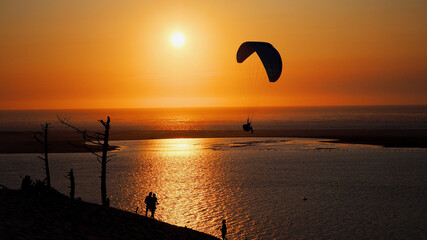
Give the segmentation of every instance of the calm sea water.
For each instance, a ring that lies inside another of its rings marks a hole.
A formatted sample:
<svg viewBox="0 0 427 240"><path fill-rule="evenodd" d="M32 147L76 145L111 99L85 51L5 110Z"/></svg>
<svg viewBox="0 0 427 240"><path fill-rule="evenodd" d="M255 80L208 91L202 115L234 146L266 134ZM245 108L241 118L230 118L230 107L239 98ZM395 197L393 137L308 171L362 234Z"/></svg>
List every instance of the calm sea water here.
<svg viewBox="0 0 427 240"><path fill-rule="evenodd" d="M71 122L81 128L98 128L99 124L96 120L105 119L108 114L111 118L113 129L124 130L143 129L180 130L240 130L247 117L252 118L255 129L260 130L289 129L410 129L427 129L427 106L355 106L351 107L287 107L265 108L186 108L164 109L125 109L71 110L23 110L19 111L11 110L0 110L0 131L40 131L40 123L51 122L54 129L66 128L59 123L56 116L71 117Z"/></svg>
<svg viewBox="0 0 427 240"><path fill-rule="evenodd" d="M199 230L217 236L221 235L219 229L222 219L227 219L230 239L318 239L424 239L427 235L426 217L427 209L427 149L388 149L372 146L325 143L315 139L271 138L241 138L203 139L167 139L132 141L116 141L111 144L123 146L108 165L108 193L112 206L131 211L144 208L143 200L150 190L157 193L160 203L156 215L162 221ZM100 203L99 181L100 165L91 154L73 153L69 154L51 154L50 161L53 186L63 193L68 193L66 172L73 167L76 180L76 195L87 201ZM0 159L0 183L16 189L20 184L20 177L30 173L36 178L43 177L42 162L37 159L37 154L1 154Z"/></svg>

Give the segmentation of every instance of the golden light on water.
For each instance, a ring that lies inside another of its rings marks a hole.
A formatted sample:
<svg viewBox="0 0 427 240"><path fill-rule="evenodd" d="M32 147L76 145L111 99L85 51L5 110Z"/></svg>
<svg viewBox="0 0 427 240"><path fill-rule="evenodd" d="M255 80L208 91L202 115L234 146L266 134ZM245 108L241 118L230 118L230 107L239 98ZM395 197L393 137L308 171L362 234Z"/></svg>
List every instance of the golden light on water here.
<svg viewBox="0 0 427 240"><path fill-rule="evenodd" d="M206 183L211 178L212 170L210 165L205 162L213 157L206 155L206 151L203 150L205 139L195 139L179 138L177 139L160 139L155 141L155 148L161 148L162 150L158 152L158 167L154 169L156 173L157 178L162 184L157 185L158 188L152 191L157 192L164 201L159 206L159 212L169 212L168 216L159 215L159 217L167 217L168 220L180 226L187 226L197 228L202 228L196 224L202 224L197 213L203 212L207 209L206 205L213 199L213 193L215 190Z"/></svg>
<svg viewBox="0 0 427 240"><path fill-rule="evenodd" d="M174 158L184 155L191 155L193 156L197 154L198 147L200 147L199 139L193 138L173 138L171 139L164 139L152 140L156 143L152 145L153 149L153 150L160 151L163 157L167 157Z"/></svg>
<svg viewBox="0 0 427 240"><path fill-rule="evenodd" d="M196 148L197 141L194 139L178 138L176 139L166 139L162 140L166 146L168 151L174 151L172 152L179 151L186 151L195 150Z"/></svg>
<svg viewBox="0 0 427 240"><path fill-rule="evenodd" d="M130 157L134 159L132 169L135 170L125 176L120 182L134 183L131 185L124 185L120 188L126 200L114 200L119 207L133 211L137 205L141 214L145 214L145 206L142 201L146 195L150 192L156 193L160 203L156 212L156 219L170 222L179 226L185 226L197 229L203 229L206 225L214 228L216 223L212 222L207 224L206 220L200 220L200 212L212 216L217 216L220 212L211 212L207 205L218 202L217 197L218 186L209 183L218 170L218 166L214 166L215 161L210 160L217 159L218 151L206 151L207 143L213 140L198 138L179 138L175 139L160 139L141 141L141 145L137 146L138 154ZM120 202L128 202L128 206L120 206Z"/></svg>

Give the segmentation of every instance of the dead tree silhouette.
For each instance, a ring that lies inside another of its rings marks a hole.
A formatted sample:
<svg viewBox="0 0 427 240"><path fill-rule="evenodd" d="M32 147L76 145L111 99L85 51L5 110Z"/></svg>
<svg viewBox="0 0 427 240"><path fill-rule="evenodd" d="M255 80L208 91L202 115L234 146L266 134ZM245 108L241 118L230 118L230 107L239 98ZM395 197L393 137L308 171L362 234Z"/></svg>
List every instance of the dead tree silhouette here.
<svg viewBox="0 0 427 240"><path fill-rule="evenodd" d="M50 176L49 166L48 157L48 130L50 123L47 122L43 125L41 125L42 129L42 132L38 132L34 133L34 137L36 141L43 145L43 149L41 152L41 154L45 156L41 157L39 156L37 157L44 161L45 165L44 167L46 175L46 177L44 181L42 182L46 181L46 183L49 188L51 187ZM39 138L41 137L42 139Z"/></svg>
<svg viewBox="0 0 427 240"><path fill-rule="evenodd" d="M83 138L84 146L88 151L95 155L97 159L101 164L101 200L103 206L109 206L109 199L105 196L107 196L106 182L106 165L110 160L108 159L116 155L107 156L109 148L109 140L110 122L110 118L111 117L107 116L107 121L99 120L99 122L103 125L104 129L104 133L89 134L87 130L82 130L76 127L70 123L70 117L61 119L59 116L57 116L58 120L63 124L71 128L76 130L80 134L81 134ZM102 149L102 155L99 155L96 151L100 146Z"/></svg>
<svg viewBox="0 0 427 240"><path fill-rule="evenodd" d="M74 199L75 191L75 182L74 178L73 169L71 168L67 175L65 177L70 180L70 198L73 199Z"/></svg>

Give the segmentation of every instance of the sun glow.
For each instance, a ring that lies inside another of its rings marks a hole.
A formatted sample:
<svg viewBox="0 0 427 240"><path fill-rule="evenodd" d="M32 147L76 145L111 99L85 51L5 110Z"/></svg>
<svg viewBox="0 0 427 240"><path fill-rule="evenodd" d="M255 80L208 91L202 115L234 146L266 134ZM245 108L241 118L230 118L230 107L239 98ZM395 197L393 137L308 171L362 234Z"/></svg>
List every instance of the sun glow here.
<svg viewBox="0 0 427 240"><path fill-rule="evenodd" d="M175 46L179 47L183 45L185 41L185 40L184 36L180 33L177 33L173 34L173 35L171 39L172 44Z"/></svg>

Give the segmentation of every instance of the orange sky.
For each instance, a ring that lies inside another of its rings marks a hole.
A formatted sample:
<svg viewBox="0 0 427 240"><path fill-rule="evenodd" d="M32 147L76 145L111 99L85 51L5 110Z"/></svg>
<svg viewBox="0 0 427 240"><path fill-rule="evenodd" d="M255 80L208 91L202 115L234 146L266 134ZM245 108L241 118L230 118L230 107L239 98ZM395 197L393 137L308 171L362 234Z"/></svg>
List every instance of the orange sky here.
<svg viewBox="0 0 427 240"><path fill-rule="evenodd" d="M265 106L427 104L427 1L381 1L278 1L274 0L252 1L203 1L199 0L179 1L108 1L104 0L80 1L17 1L0 1L0 109L97 108L170 107L199 107L260 105ZM284 72L278 82L272 84L263 79L258 68L256 78L247 70L260 64L253 55L243 70L234 58L240 44L248 40L269 41L281 52L284 63ZM182 47L174 47L169 40L174 32L181 32L187 40ZM241 87L246 80L249 85Z"/></svg>

